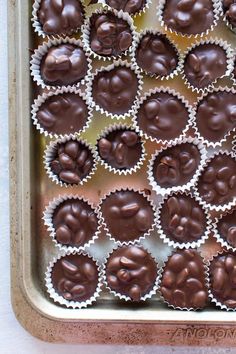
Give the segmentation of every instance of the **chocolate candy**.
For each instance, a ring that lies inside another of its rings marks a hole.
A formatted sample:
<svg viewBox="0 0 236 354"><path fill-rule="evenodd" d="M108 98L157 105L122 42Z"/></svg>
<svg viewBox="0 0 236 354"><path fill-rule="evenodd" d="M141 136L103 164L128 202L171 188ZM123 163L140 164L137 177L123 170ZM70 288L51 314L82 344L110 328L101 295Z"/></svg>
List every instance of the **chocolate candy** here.
<svg viewBox="0 0 236 354"><path fill-rule="evenodd" d="M197 309L205 307L207 303L208 295L206 284L204 265L202 259L196 250L192 250L178 250L169 257L162 274L160 285L160 291L164 299L169 305L183 309Z"/></svg>
<svg viewBox="0 0 236 354"><path fill-rule="evenodd" d="M200 205L194 198L189 195L179 193L171 196L166 199L162 207L160 214L160 220L162 229L166 236L171 240L181 243L186 243L196 241L201 238L204 234L206 230L207 223L206 216L204 211Z"/></svg>
<svg viewBox="0 0 236 354"><path fill-rule="evenodd" d="M142 297L149 293L153 289L157 276L157 265L155 261L147 251L140 247L134 246L124 246L117 249L110 255L106 265L106 277L107 283L111 290L121 295L124 295L134 301L140 301Z"/></svg>
<svg viewBox="0 0 236 354"><path fill-rule="evenodd" d="M73 31L80 28L83 23L84 17L84 11L81 2L78 0L41 0L40 5L38 12L38 16L44 32L49 35L55 35L71 33Z"/></svg>
<svg viewBox="0 0 236 354"><path fill-rule="evenodd" d="M121 128L112 131L105 135L104 137L100 138L97 144L99 154L104 161L116 169L123 170L130 169L136 165L140 159L142 155L142 143L138 133L131 129Z"/></svg>
<svg viewBox="0 0 236 354"><path fill-rule="evenodd" d="M229 308L236 309L236 254L232 252L224 252L223 254L219 255L212 260L210 264L209 270L210 274L210 281L211 291L214 298L223 305Z"/></svg>
<svg viewBox="0 0 236 354"><path fill-rule="evenodd" d="M206 31L213 25L214 19L213 5L211 0L167 0L164 7L163 18L165 24L171 29L175 31L183 34L190 35L200 34Z"/></svg>
<svg viewBox="0 0 236 354"><path fill-rule="evenodd" d="M134 103L137 94L138 88L138 80L137 76L133 70L128 67L123 66L115 67L109 71L103 70L99 72L95 77L93 81L92 91L92 95L95 103L108 112L114 114L123 114L128 112L131 108Z"/></svg>
<svg viewBox="0 0 236 354"><path fill-rule="evenodd" d="M45 102L41 104L37 113L37 119L43 129L48 132L54 134L62 135L67 134L78 132L85 126L88 116L88 108L84 100L78 94L72 93L62 93L64 94L54 95L48 98L47 98Z"/></svg>
<svg viewBox="0 0 236 354"><path fill-rule="evenodd" d="M133 241L138 238L149 232L153 225L154 219L154 212L150 203L146 197L137 191L122 190L113 192L102 201L101 209L104 221L112 237L114 237L116 241L124 242Z"/></svg>
<svg viewBox="0 0 236 354"><path fill-rule="evenodd" d="M236 56L234 59L233 75L234 80L236 80Z"/></svg>
<svg viewBox="0 0 236 354"><path fill-rule="evenodd" d="M82 142L71 139L64 143L58 143L52 159L50 165L52 172L58 176L60 180L66 183L71 184L77 184L87 177L93 168L94 162L93 156L91 150Z"/></svg>
<svg viewBox="0 0 236 354"><path fill-rule="evenodd" d="M164 34L156 33L148 33L142 36L137 48L136 53L136 60L139 67L143 69L146 73L150 75L165 76L169 75L177 67L178 61L178 53L176 49Z"/></svg>
<svg viewBox="0 0 236 354"><path fill-rule="evenodd" d="M97 54L103 56L119 56L125 52L131 46L132 42L132 35L131 31L130 26L127 21L123 19L118 17L114 14L109 11L107 13L97 14L92 14L90 21L90 46L92 50Z"/></svg>
<svg viewBox="0 0 236 354"><path fill-rule="evenodd" d="M211 84L216 80L225 74L227 67L227 58L225 50L220 46L213 43L207 44L200 44L193 48L187 55L184 66L184 72L187 79L192 86L199 88L203 88Z"/></svg>
<svg viewBox="0 0 236 354"><path fill-rule="evenodd" d="M78 254L73 255L68 255L59 259L53 267L51 277L52 275L52 283L54 288L57 293L65 299L69 301L73 301L82 302L90 299L94 294L96 290L98 283L98 269L95 262L90 258L86 255Z"/></svg>
<svg viewBox="0 0 236 354"><path fill-rule="evenodd" d="M236 210L233 210L233 211L223 216L219 221L217 225L218 232L221 237L231 246L234 248L236 248Z"/></svg>
<svg viewBox="0 0 236 354"><path fill-rule="evenodd" d="M166 149L159 153L156 157L153 166L153 175L155 180L157 184L164 188L183 185L189 182L195 173L198 167L200 160L200 154L198 148L194 144L188 143L182 143L175 146Z"/></svg>
<svg viewBox="0 0 236 354"><path fill-rule="evenodd" d="M96 233L98 226L98 219L94 211L90 205L86 202L82 200L74 198L66 200L59 204L55 209L53 214L52 221L55 232L55 239L60 243L67 246L75 246L77 247L82 246L92 239L93 235Z"/></svg>
<svg viewBox="0 0 236 354"><path fill-rule="evenodd" d="M236 27L236 4L235 0L223 0L223 8L224 14L229 23L233 28Z"/></svg>
<svg viewBox="0 0 236 354"><path fill-rule="evenodd" d="M233 200L236 196L236 160L229 156L225 153L221 153L213 157L208 163L199 179L197 187L200 195L203 200L207 203L215 205L221 205L226 204Z"/></svg>
<svg viewBox="0 0 236 354"><path fill-rule="evenodd" d="M127 12L132 15L137 13L139 12L145 7L147 0L106 0L106 3L111 7L117 10L122 10L125 12Z"/></svg>
<svg viewBox="0 0 236 354"><path fill-rule="evenodd" d="M72 85L77 83L84 78L88 70L88 66L87 59L84 52L82 48L73 44L61 44L57 46L52 46L44 56L43 56L40 69L42 78L46 84L55 86Z"/></svg>
<svg viewBox="0 0 236 354"><path fill-rule="evenodd" d="M236 94L232 92L222 91L210 93L205 97L201 100L197 107L196 118L196 122L198 130L202 137L212 142L220 142L225 136L228 133L233 129L236 128Z"/></svg>
<svg viewBox="0 0 236 354"><path fill-rule="evenodd" d="M145 99L139 108L137 114L137 121L140 128L144 132L149 136L158 140L170 140L178 137L182 133L186 126L189 117L189 113L187 108L180 98L168 92L158 92L151 95Z"/></svg>

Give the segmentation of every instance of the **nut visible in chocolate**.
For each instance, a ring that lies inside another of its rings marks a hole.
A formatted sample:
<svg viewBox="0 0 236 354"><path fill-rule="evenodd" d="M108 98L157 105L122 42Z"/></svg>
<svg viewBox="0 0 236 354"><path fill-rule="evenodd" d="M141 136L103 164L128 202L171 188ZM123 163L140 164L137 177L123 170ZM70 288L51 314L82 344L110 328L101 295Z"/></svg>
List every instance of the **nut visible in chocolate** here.
<svg viewBox="0 0 236 354"><path fill-rule="evenodd" d="M113 8L119 11L120 10L124 10L122 11L127 12L131 15L136 14L142 10L146 5L147 0L105 0L108 5Z"/></svg>
<svg viewBox="0 0 236 354"><path fill-rule="evenodd" d="M223 216L219 221L217 225L218 232L222 239L226 241L231 247L236 248L236 210L233 210L233 211L224 215Z"/></svg>
<svg viewBox="0 0 236 354"><path fill-rule="evenodd" d="M123 246L113 251L108 260L106 266L106 278L109 288L120 295L124 295L134 301L138 301L152 290L156 281L157 275L157 265L155 261L147 251L140 247L134 246Z"/></svg>
<svg viewBox="0 0 236 354"><path fill-rule="evenodd" d="M223 0L223 8L224 14L230 25L234 28L236 27L236 4L235 0Z"/></svg>

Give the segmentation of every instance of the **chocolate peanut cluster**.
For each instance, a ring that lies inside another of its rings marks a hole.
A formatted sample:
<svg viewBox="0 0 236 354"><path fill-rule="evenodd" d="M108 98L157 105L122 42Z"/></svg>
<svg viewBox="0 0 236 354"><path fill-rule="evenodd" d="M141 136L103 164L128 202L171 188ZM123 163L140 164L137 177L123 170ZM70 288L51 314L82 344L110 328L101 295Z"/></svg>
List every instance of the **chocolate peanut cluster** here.
<svg viewBox="0 0 236 354"><path fill-rule="evenodd" d="M122 10L125 12L127 12L132 15L137 13L139 12L145 7L147 0L106 0L106 3L111 7L117 10Z"/></svg>
<svg viewBox="0 0 236 354"><path fill-rule="evenodd" d="M217 225L217 228L220 235L231 247L236 248L236 210L233 210L222 217L219 221Z"/></svg>
<svg viewBox="0 0 236 354"><path fill-rule="evenodd" d="M226 17L230 24L234 29L236 26L236 1L234 0L223 0L223 7L224 13Z"/></svg>

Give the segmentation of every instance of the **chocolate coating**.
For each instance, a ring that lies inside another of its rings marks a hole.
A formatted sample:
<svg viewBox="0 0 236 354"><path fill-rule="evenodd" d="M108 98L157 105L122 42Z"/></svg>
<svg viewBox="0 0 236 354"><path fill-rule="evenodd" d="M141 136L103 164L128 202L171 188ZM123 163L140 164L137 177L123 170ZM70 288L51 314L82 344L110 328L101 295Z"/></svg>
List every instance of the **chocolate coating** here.
<svg viewBox="0 0 236 354"><path fill-rule="evenodd" d="M132 42L132 35L130 27L128 22L118 17L111 12L101 14L92 14L90 21L90 45L92 50L99 55L104 56L118 56L122 54L131 46Z"/></svg>
<svg viewBox="0 0 236 354"><path fill-rule="evenodd" d="M186 308L190 309L191 308L196 309L205 307L207 303L208 295L206 284L205 272L203 262L200 256L196 250L192 250L178 250L170 256L164 268L160 285L160 291L165 300L171 305L175 307Z"/></svg>
<svg viewBox="0 0 236 354"><path fill-rule="evenodd" d="M199 104L197 108L196 121L198 129L202 137L210 141L214 142L221 141L227 133L236 127L236 94L229 92L223 92L219 92L209 93Z"/></svg>
<svg viewBox="0 0 236 354"><path fill-rule="evenodd" d="M219 154L212 158L203 171L199 179L198 184L198 190L200 195L205 202L212 204L219 205L226 204L233 200L236 196L236 161L232 157L225 154Z"/></svg>
<svg viewBox="0 0 236 354"><path fill-rule="evenodd" d="M166 25L174 31L189 35L198 34L202 33L209 29L213 23L214 19L213 5L211 0L168 0L165 4L163 15L163 19Z"/></svg>
<svg viewBox="0 0 236 354"><path fill-rule="evenodd" d="M145 0L106 0L106 3L111 7L119 11L120 10L124 10L122 11L127 12L132 15L137 13L141 11L145 6L147 1Z"/></svg>
<svg viewBox="0 0 236 354"><path fill-rule="evenodd" d="M178 61L178 54L175 48L167 38L164 34L156 34L148 33L142 37L136 51L136 59L137 63L147 74L161 76L166 76L170 74L177 67Z"/></svg>
<svg viewBox="0 0 236 354"><path fill-rule="evenodd" d="M179 99L175 96L169 93L162 92L153 94L144 101L138 110L137 115L137 119L139 127L148 135L159 140L170 140L178 137L183 131L186 126L189 117L189 113L184 103Z"/></svg>
<svg viewBox="0 0 236 354"><path fill-rule="evenodd" d="M88 116L88 108L85 102L78 94L72 93L62 93L64 94L54 95L48 98L40 107L37 113L37 118L42 128L46 131L50 133L57 134L69 134L73 133L78 132L85 126Z"/></svg>
<svg viewBox="0 0 236 354"><path fill-rule="evenodd" d="M236 27L236 4L235 0L223 0L223 8L224 14L226 17L228 21L232 26L232 27Z"/></svg>
<svg viewBox="0 0 236 354"><path fill-rule="evenodd" d="M98 141L98 150L101 157L106 162L113 167L117 169L129 169L133 167L137 164L140 159L142 155L142 144L141 140L139 136L135 131L131 129L122 128L120 129L116 129L105 136Z"/></svg>
<svg viewBox="0 0 236 354"><path fill-rule="evenodd" d="M57 144L57 147L50 165L52 172L57 175L60 180L66 183L73 184L77 184L83 180L91 171L94 165L94 161L92 153L88 147L84 144L78 141L70 140L65 143L61 143Z"/></svg>
<svg viewBox="0 0 236 354"><path fill-rule="evenodd" d="M61 44L57 46L52 46L48 51L43 57L41 63L41 74L42 78L46 84L55 86L72 85L78 82L86 76L88 70L88 66L87 59L84 52L82 48L73 44Z"/></svg>
<svg viewBox="0 0 236 354"><path fill-rule="evenodd" d="M219 221L217 225L218 231L220 235L224 240L228 242L228 244L234 248L236 248L236 210L233 211L223 216Z"/></svg>
<svg viewBox="0 0 236 354"><path fill-rule="evenodd" d="M220 302L230 308L236 309L236 254L232 252L223 252L225 253L214 258L210 265L210 279L211 291L214 297Z"/></svg>
<svg viewBox="0 0 236 354"><path fill-rule="evenodd" d="M116 240L122 242L133 241L148 232L152 227L154 220L154 212L150 203L143 195L138 192L134 191L124 190L116 191L107 196L101 205L101 209L105 222L110 233Z"/></svg>
<svg viewBox="0 0 236 354"><path fill-rule="evenodd" d="M58 260L55 264L52 271L52 283L55 290L59 295L63 296L66 300L71 301L76 301L80 302L85 301L91 298L95 294L98 283L98 270L95 262L90 258L88 256L75 254L76 255L68 255Z"/></svg>
<svg viewBox="0 0 236 354"><path fill-rule="evenodd" d="M95 103L110 113L115 114L123 114L128 112L131 108L134 102L138 89L138 79L136 75L133 70L127 67L119 66L109 71L104 70L98 73L95 77L93 82L92 93Z"/></svg>
<svg viewBox="0 0 236 354"><path fill-rule="evenodd" d="M194 86L199 88L203 88L207 86L226 73L227 65L227 58L225 50L220 46L216 44L200 44L189 52L186 58L184 66L184 72L189 83Z"/></svg>
<svg viewBox="0 0 236 354"><path fill-rule="evenodd" d="M147 251L140 247L134 246L129 246L125 247L122 247L115 250L108 259L106 267L106 277L108 285L112 290L122 295L128 296L134 301L140 301L143 296L147 294L153 289L157 276L157 264Z"/></svg>
<svg viewBox="0 0 236 354"><path fill-rule="evenodd" d="M203 209L195 199L188 195L180 194L180 193L169 197L164 203L161 212L160 219L162 228L166 236L170 239L176 242L184 243L196 241L203 236L206 229L206 216Z"/></svg>
<svg viewBox="0 0 236 354"><path fill-rule="evenodd" d="M84 11L80 1L78 0L41 0L40 7L38 13L39 20L42 26L43 31L47 34L52 35L64 34L68 34L75 30L80 28L83 23L84 17Z"/></svg>
<svg viewBox="0 0 236 354"><path fill-rule="evenodd" d="M236 80L236 56L234 59L234 63L233 74L234 79Z"/></svg>
<svg viewBox="0 0 236 354"><path fill-rule="evenodd" d="M96 215L94 211L88 203L84 201L77 199L69 199L64 201L57 206L53 214L52 220L53 226L55 230L55 237L58 242L64 245L71 246L82 246L90 240L91 240L93 236L97 230L98 224L98 220Z"/></svg>
<svg viewBox="0 0 236 354"><path fill-rule="evenodd" d="M195 173L198 167L200 160L200 154L198 148L194 144L188 143L181 143L181 144L168 148L157 155L153 167L153 174L156 181L162 188L166 188L176 186L180 186L185 184L189 182Z"/></svg>

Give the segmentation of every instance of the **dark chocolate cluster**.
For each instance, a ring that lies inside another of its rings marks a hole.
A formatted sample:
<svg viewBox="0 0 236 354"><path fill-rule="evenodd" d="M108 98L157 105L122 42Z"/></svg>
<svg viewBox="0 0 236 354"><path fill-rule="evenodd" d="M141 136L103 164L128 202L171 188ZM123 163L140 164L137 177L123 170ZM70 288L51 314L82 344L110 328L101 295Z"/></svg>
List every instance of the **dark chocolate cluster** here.
<svg viewBox="0 0 236 354"><path fill-rule="evenodd" d="M125 12L127 12L132 15L137 13L139 12L145 7L147 0L106 0L106 3L111 7L117 10L122 10Z"/></svg>
<svg viewBox="0 0 236 354"><path fill-rule="evenodd" d="M223 0L223 7L224 13L227 19L232 26L232 27L236 27L236 1L234 0Z"/></svg>
<svg viewBox="0 0 236 354"><path fill-rule="evenodd" d="M228 244L234 248L236 248L236 210L233 210L233 211L223 216L219 221L217 227L218 231L220 235Z"/></svg>

